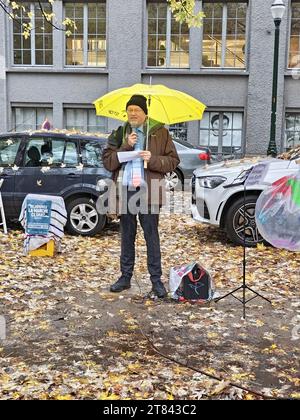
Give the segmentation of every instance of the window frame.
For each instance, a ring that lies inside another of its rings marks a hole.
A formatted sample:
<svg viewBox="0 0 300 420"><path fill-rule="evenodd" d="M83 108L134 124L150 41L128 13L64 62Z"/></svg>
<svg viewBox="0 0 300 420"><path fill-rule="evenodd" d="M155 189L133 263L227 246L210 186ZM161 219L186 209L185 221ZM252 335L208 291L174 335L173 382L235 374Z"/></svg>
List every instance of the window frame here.
<svg viewBox="0 0 300 420"><path fill-rule="evenodd" d="M69 110L74 110L85 111L84 120L84 124L85 128L83 129L75 128L75 130L89 132L93 132L88 130L89 124L89 111L95 111L95 108L94 108L87 106L82 105L82 106L79 105L65 104L63 108L63 123L64 129L71 130L73 129L71 128L67 128L67 115L66 111ZM99 116L101 118L103 118L104 122L104 126L103 124L104 130L102 131L96 131L96 133L103 133L103 134L107 132L107 125L108 123L107 118Z"/></svg>
<svg viewBox="0 0 300 420"><path fill-rule="evenodd" d="M23 0L25 4L28 4L30 9L30 13L32 13L32 16L30 20L32 27L29 39L30 40L31 62L30 64L26 64L22 63L22 64L15 63L15 59L14 54L15 50L14 45L14 37L15 35L13 21L11 22L9 34L10 32L11 38L10 45L12 46L11 51L11 65L14 67L41 67L45 68L48 67L52 68L54 65L54 40L53 27L51 27L52 33L51 31L52 41L52 49L49 51L52 51L52 64L36 64L36 46L35 39L36 35L35 22L35 5L36 1L32 0ZM39 51L44 51L45 55L48 49L39 49ZM51 11L53 12L53 6L49 3L51 7ZM24 48L19 51L23 52ZM41 3L43 4L43 0Z"/></svg>
<svg viewBox="0 0 300 420"><path fill-rule="evenodd" d="M201 28L201 36L200 59L200 66L201 70L212 70L216 71L229 70L237 72L240 71L247 71L249 63L248 56L249 43L250 9L249 0L212 0L208 3L223 3L222 14L222 51L221 66L217 67L209 66L203 66L203 52L204 30L204 24ZM244 67L228 67L224 65L226 60L227 38L227 32L228 12L227 14L228 6L227 8L228 3L243 3L247 4L246 16L245 43L245 63ZM208 2L208 0L200 0L201 6L200 10L203 11L203 6L205 2Z"/></svg>
<svg viewBox="0 0 300 420"><path fill-rule="evenodd" d="M238 109L217 109L208 109L204 111L210 114L214 113L219 115L219 126L223 128L223 120L224 114L242 114L242 126L241 130L237 130L231 129L230 132L239 131L241 132L241 144L240 149L237 153L233 151L234 145L228 146L223 146L223 129L219 130L218 141L218 146L211 146L210 144L206 145L200 143L200 139L201 131L205 131L207 129L201 129L201 120L199 121L198 126L198 141L197 145L200 147L207 147L205 148L217 147L218 149L216 153L212 152L212 155L216 155L218 159L221 158L225 158L226 160L226 156L237 155L233 158L240 158L245 155L246 145L246 134L245 130L246 120L246 111L240 108ZM224 151L224 147L227 148L231 147L231 153L229 154ZM212 130L209 126L209 132Z"/></svg>
<svg viewBox="0 0 300 420"><path fill-rule="evenodd" d="M172 28L172 13L170 7L166 4L167 8L166 27L166 62L164 66L160 66L156 65L154 66L148 65L149 39L148 27L149 21L149 17L148 8L149 4L154 3L160 3L165 4L166 2L159 0L146 0L145 21L144 29L145 35L145 46L144 67L145 69L176 70L189 70L191 67L191 58L190 47L188 53L188 66L179 66L181 67L171 65L171 52L172 52L171 48ZM189 40L190 38L190 29L189 31ZM155 34L157 37L158 33Z"/></svg>
<svg viewBox="0 0 300 420"><path fill-rule="evenodd" d="M53 121L53 105L51 104L36 105L34 104L23 105L15 104L11 104L12 122L12 126L14 131L20 131L35 130L39 130L42 128L37 126L37 114L38 110L48 110L52 111L52 123ZM23 110L27 109L31 109L34 110L35 116L35 128L26 129L19 129L16 125L16 109L19 108Z"/></svg>
<svg viewBox="0 0 300 420"><path fill-rule="evenodd" d="M177 139L182 140L186 139L184 140L187 142L188 142L187 137L188 139L188 122L184 122L180 123L174 124L168 126L169 131L172 138L172 139L176 141ZM179 137L175 137L176 134L181 131L180 135ZM174 133L174 136L171 134Z"/></svg>
<svg viewBox="0 0 300 420"><path fill-rule="evenodd" d="M72 69L81 68L85 68L92 69L90 68L99 69L106 69L108 65L108 29L107 25L108 21L108 9L106 0L88 0L87 2L75 0L64 0L62 3L63 11L62 9L63 19L67 18L66 17L66 13L65 6L68 4L83 3L83 64L81 65L67 64L67 39L66 34L63 38L63 53L64 57L63 62L64 68ZM106 45L105 54L105 65L88 65L88 26L89 22L88 13L88 6L92 3L105 3L105 41Z"/></svg>
<svg viewBox="0 0 300 420"><path fill-rule="evenodd" d="M296 131L298 134L299 132L299 143L294 145L290 147L287 147L287 124L286 126L287 118L287 114L294 115L298 115L300 121L300 109L285 109L284 116L283 133L284 131L283 139L282 150L286 152L296 147L299 147L300 145L300 125L299 127L299 131L294 129L293 131L294 135ZM295 128L295 122L294 124L294 128Z"/></svg>
<svg viewBox="0 0 300 420"><path fill-rule="evenodd" d="M290 0L288 6L287 4L288 16L288 29L287 34L286 57L286 69L289 71L300 71L300 31L299 34L299 57L298 66L290 67L290 57L291 45L291 41L292 31L291 33L292 27L292 17L293 9L292 11L293 3L299 3L300 5L300 0Z"/></svg>

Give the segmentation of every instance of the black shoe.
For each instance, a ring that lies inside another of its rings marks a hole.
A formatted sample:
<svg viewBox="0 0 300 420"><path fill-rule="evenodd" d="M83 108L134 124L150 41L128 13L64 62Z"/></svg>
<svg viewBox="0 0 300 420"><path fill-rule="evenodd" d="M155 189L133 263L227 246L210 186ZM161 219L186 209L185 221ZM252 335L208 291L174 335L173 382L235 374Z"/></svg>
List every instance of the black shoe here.
<svg viewBox="0 0 300 420"><path fill-rule="evenodd" d="M126 279L125 280L122 276L119 280L110 286L110 290L111 292L115 292L117 293L130 288L131 286L130 280Z"/></svg>
<svg viewBox="0 0 300 420"><path fill-rule="evenodd" d="M152 292L159 298L165 298L167 296L167 292L165 288L163 283L160 281L156 281L158 282L153 283L152 288Z"/></svg>

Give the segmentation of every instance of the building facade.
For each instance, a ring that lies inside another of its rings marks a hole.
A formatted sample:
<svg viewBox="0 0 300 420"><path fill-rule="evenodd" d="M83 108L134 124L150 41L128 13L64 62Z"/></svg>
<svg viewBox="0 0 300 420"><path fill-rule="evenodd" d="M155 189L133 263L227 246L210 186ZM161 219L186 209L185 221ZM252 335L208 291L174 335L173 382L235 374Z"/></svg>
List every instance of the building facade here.
<svg viewBox="0 0 300 420"><path fill-rule="evenodd" d="M40 128L46 117L54 128L72 128L90 131L109 131L118 125L117 121L96 116L92 103L95 99L111 90L137 83L164 84L192 95L208 105L203 120L171 127L175 135L185 139L196 145L209 146L215 154L237 156L248 154L266 154L270 136L274 43L275 28L270 9L274 0L224 0L196 1L197 10L203 10L205 17L201 28L190 28L175 21L165 0L105 0L70 1L55 0L51 6L47 3L42 3L45 12L53 12L56 29L46 22L37 2L23 1L23 8L17 10L18 18L14 22L0 7L0 131L8 131ZM284 0L286 7L280 30L277 125L276 139L278 150L285 150L300 143L300 1ZM67 18L74 20L78 29L67 36L61 29L61 22ZM22 23L31 23L33 28L29 39L23 36Z"/></svg>

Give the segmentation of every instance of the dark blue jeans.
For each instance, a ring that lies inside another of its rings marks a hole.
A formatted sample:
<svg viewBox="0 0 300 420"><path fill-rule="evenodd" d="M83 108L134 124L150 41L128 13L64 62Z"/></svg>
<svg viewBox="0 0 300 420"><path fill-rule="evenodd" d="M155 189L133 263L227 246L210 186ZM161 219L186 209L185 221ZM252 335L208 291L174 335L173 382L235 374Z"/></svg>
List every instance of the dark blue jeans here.
<svg viewBox="0 0 300 420"><path fill-rule="evenodd" d="M160 240L158 231L159 219L159 215L157 211L154 215L150 213L146 214L138 213L139 220L143 230L147 248L147 263L150 276L151 282L154 283L160 280L162 275L161 262ZM123 278L130 279L132 278L135 260L135 243L137 228L137 215L128 213L126 214L122 214L120 219L121 235L121 251L120 266Z"/></svg>

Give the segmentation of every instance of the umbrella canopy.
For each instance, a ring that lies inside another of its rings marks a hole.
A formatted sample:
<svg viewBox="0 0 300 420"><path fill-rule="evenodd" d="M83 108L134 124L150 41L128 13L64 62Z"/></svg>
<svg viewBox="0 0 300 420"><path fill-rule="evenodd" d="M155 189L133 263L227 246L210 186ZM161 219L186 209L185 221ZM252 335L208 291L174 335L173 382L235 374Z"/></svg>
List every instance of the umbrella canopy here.
<svg viewBox="0 0 300 420"><path fill-rule="evenodd" d="M296 176L286 176L280 179L272 184L273 187L272 198L275 198L277 194L282 194L282 196L286 199L290 197L292 202L298 206L300 207L300 173Z"/></svg>
<svg viewBox="0 0 300 420"><path fill-rule="evenodd" d="M286 176L273 183L270 187L266 188L259 197L256 204L256 224L263 238L277 248L284 248L293 251L300 251L300 232L299 228L300 212L300 172L293 176Z"/></svg>
<svg viewBox="0 0 300 420"><path fill-rule="evenodd" d="M288 184L290 185L292 190L291 195L292 201L297 205L300 207L300 173L298 177L294 177L289 180L288 179Z"/></svg>
<svg viewBox="0 0 300 420"><path fill-rule="evenodd" d="M157 85L135 84L136 85L115 90L110 92L94 101L97 115L105 116L123 121L127 121L126 104L132 95L142 95L147 98L148 108L148 113L149 117L155 120L168 125L183 122L202 119L203 113L206 107L205 105L191 96L182 92L169 88L163 85Z"/></svg>

